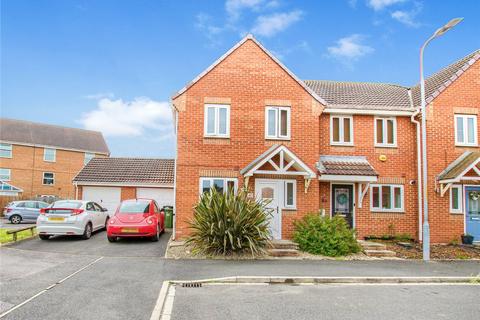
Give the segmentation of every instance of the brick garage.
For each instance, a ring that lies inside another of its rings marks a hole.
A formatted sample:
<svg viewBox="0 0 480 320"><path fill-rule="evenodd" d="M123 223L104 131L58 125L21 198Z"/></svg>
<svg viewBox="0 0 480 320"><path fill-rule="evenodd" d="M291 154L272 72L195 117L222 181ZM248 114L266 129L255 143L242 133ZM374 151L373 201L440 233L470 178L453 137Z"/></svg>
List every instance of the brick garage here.
<svg viewBox="0 0 480 320"><path fill-rule="evenodd" d="M348 194L354 204L350 209L359 236L406 233L417 239L421 238L419 227L416 124L411 120L419 120L415 113L418 108L415 98L416 87L410 88L392 84L325 81L301 81L277 60L251 36L247 36L172 98L177 122L176 237L183 238L189 234L188 222L193 216L193 207L198 200L204 181L208 187L215 178L234 179L239 187L245 186L248 179L248 188L253 196L258 195L255 185L257 180L267 178L273 180L294 179L296 184L296 208L281 210L282 238L292 238L293 222L308 213L333 214L331 186L352 184L354 192ZM479 89L478 54L474 53L443 72L443 78L451 76L474 58L475 68L470 68L459 79L465 78L462 83L452 89L451 98L446 104L470 108L470 113L478 109ZM324 182L317 166L321 155L364 157L379 175L367 181L351 175L339 174ZM310 169L318 174L318 178L311 180L302 175L307 169L295 176L291 172L284 176L275 167L280 165L279 160L271 159L275 164L267 164L250 177L245 176L245 169L274 145L284 146ZM461 234L462 230L458 226L464 215L455 216L448 213L448 198L439 200L441 213L432 212L432 242L446 241ZM267 109L271 107L286 107L289 111L289 138L269 139L267 135ZM228 135L217 137L207 135L207 107L219 105L228 110ZM435 128L429 127L430 148L444 147L443 151L452 149L453 121L454 109L447 109L449 125L446 130L439 125ZM345 115L350 117L353 140L351 144L332 144L332 118ZM393 119L389 123L396 133L396 142L388 146L377 146L377 119ZM438 205L434 178L444 169L451 159L437 167L431 166L443 157L432 152L429 187L433 209ZM440 81L426 81L431 91L443 85ZM388 205L378 204L380 198L387 199ZM372 190L379 190L373 199ZM459 90L461 99L454 90ZM362 198L362 209L358 206ZM452 226L445 226L455 220ZM365 193L359 192L364 187Z"/></svg>
<svg viewBox="0 0 480 320"><path fill-rule="evenodd" d="M113 158L92 159L77 175L73 180L73 182L77 189L76 194L77 199L83 199L95 201L102 205L111 211L115 211L121 201L129 199L142 198L155 199L160 207L167 206L173 206L174 198L173 186L174 182L174 160L170 159L121 158Z"/></svg>

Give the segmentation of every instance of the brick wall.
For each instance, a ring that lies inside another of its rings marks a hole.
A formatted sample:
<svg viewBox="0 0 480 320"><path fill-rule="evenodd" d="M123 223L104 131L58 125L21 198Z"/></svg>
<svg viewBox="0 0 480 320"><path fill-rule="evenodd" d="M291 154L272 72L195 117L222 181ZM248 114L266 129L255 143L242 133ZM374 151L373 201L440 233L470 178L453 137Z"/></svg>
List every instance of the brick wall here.
<svg viewBox="0 0 480 320"><path fill-rule="evenodd" d="M396 117L397 127L397 148L380 148L374 146L374 125L375 117L368 115L353 115L353 136L354 146L350 147L330 145L330 137L329 133L330 117L327 113L320 116L320 125L321 129L319 154L324 155L364 156L375 169L379 175L379 182L400 184L404 185L404 203L405 213L370 212L370 190L363 199L362 208L358 207L358 187L355 183L355 196L357 204L355 210L355 227L360 238L369 235L384 235L392 232L392 223L394 233L407 233L413 237L418 237L418 216L417 187L416 183L412 185L408 182L417 180L416 145L416 128L410 121L410 117ZM325 209L327 214L330 214L331 202L330 183L321 182L320 187L320 206ZM384 162L379 160L380 155L385 155L388 159Z"/></svg>
<svg viewBox="0 0 480 320"><path fill-rule="evenodd" d="M56 162L47 162L43 160L44 154L44 148L18 145L12 145L12 158L0 158L0 168L4 168L11 169L11 180L9 183L24 190L23 195L27 197L33 197L41 194L58 196L62 198L75 198L75 189L72 183L72 178L84 167L84 152L80 152L63 150L56 149ZM55 177L55 181L54 185L43 185L43 172L53 172Z"/></svg>
<svg viewBox="0 0 480 320"><path fill-rule="evenodd" d="M179 129L177 137L178 148L176 204L177 214L177 237L182 238L188 234L187 221L192 218L194 204L198 201L200 172L211 169L220 169L238 172L270 147L274 142L264 140L264 117L266 104L285 104L291 106L291 141L287 142L288 148L313 169L318 157L319 144L318 105L306 91L252 41L248 40L204 77L173 102L182 110L179 114ZM204 122L204 102L231 101L230 114L230 139L212 139L203 138ZM308 211L318 210L318 184L312 183L307 196L303 196L303 181L298 181L297 197L298 211L284 214L284 234L290 235L292 226L290 221ZM242 177L238 174L239 183L243 183ZM254 184L253 178L250 183Z"/></svg>
<svg viewBox="0 0 480 320"><path fill-rule="evenodd" d="M478 114L480 106L480 62L478 61L448 87L427 106L427 127L428 183L431 236L432 242L447 242L454 239L459 240L459 236L464 233L464 214L449 214L449 193L442 197L435 190L435 177L464 152L468 150L479 151L479 147L473 148L459 147L455 146L454 113ZM480 119L477 119L477 127L480 123ZM476 132L480 132L479 127Z"/></svg>

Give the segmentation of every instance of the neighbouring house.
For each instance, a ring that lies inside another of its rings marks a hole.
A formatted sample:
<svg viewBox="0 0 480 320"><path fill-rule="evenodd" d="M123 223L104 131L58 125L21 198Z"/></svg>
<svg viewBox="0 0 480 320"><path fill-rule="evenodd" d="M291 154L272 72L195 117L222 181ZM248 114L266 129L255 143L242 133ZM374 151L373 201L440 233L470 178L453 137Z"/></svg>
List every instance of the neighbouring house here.
<svg viewBox="0 0 480 320"><path fill-rule="evenodd" d="M112 157L110 158L94 158L74 177L73 182L76 188L76 199L82 199L94 201L100 204L113 213L121 201L128 199L143 198L155 199L160 207L174 205L174 173L175 163L173 159L120 158Z"/></svg>
<svg viewBox="0 0 480 320"><path fill-rule="evenodd" d="M85 164L95 157L108 157L110 153L103 136L100 132L93 131L4 118L0 118L0 196L36 198L74 198L75 194L72 179Z"/></svg>
<svg viewBox="0 0 480 320"><path fill-rule="evenodd" d="M185 238L189 233L188 222L193 216L193 208L202 193L214 187L221 191L248 187L250 197L269 200L272 211L271 230L274 239L292 238L294 221L309 213L344 216L360 238L371 235L408 234L421 241L420 175L418 158L419 138L419 86L411 88L393 84L330 81L322 80L302 80L289 70L252 36L248 35L172 97L177 145L175 188L176 195L175 238ZM459 238L465 231L475 234L475 240L480 240L480 220L479 209L480 179L477 118L480 104L480 49L427 78L428 182L432 242L445 242Z"/></svg>

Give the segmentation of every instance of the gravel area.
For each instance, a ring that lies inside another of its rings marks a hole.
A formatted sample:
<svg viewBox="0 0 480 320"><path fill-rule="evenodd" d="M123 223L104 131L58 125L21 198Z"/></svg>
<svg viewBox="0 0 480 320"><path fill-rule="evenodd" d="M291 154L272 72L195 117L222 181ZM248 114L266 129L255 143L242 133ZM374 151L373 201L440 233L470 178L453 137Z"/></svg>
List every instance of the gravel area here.
<svg viewBox="0 0 480 320"><path fill-rule="evenodd" d="M480 259L480 246L453 244L435 244L431 246L431 259L459 259L461 260L466 259ZM406 247L398 244L398 241L383 241L378 240L374 241L383 243L387 246L387 250L395 251L398 257L406 259L422 259L422 245L419 243L410 243L411 247Z"/></svg>

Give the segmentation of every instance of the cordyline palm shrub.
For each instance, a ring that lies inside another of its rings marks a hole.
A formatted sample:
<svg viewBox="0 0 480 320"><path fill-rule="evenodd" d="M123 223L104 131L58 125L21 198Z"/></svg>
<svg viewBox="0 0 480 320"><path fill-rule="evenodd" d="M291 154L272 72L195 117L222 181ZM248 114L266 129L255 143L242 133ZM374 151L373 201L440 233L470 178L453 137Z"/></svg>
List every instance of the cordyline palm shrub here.
<svg viewBox="0 0 480 320"><path fill-rule="evenodd" d="M330 256L334 257L347 255L353 253L360 252L360 247L355 238L355 234L354 230L350 229L345 219L339 216L329 217L322 217L317 214L312 213L305 216L300 220L294 221L294 240L302 251L308 252L312 254Z"/></svg>
<svg viewBox="0 0 480 320"><path fill-rule="evenodd" d="M219 192L213 188L208 192L204 193L199 201L194 208L194 214L193 218L189 223L192 232L186 243L192 246L192 252L195 254L218 255L218 254L227 255L234 253L250 252L253 255L263 253L265 248L269 242L270 234L268 223L270 217L264 201L259 201L247 198L247 191L243 189L236 194L232 191L227 193Z"/></svg>

